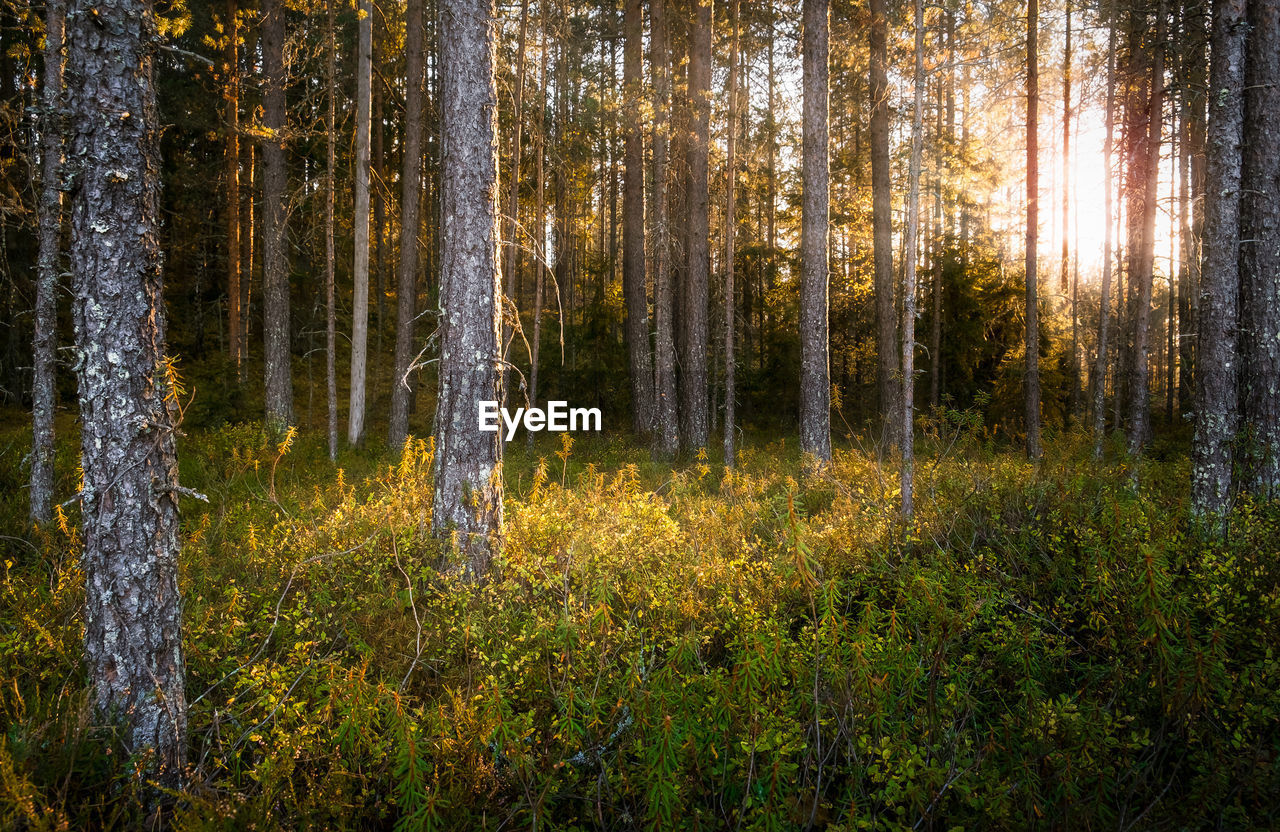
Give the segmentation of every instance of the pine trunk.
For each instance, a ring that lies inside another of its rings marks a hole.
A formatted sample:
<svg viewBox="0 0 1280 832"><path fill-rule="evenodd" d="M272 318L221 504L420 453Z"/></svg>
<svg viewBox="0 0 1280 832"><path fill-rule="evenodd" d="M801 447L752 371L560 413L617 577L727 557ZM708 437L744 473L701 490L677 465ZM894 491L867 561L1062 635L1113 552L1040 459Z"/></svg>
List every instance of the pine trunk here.
<svg viewBox="0 0 1280 832"><path fill-rule="evenodd" d="M1149 363L1150 321L1153 290L1159 166L1162 128L1164 69L1164 44L1166 28L1165 4L1163 0L1158 7L1149 103L1146 119L1148 133L1144 145L1142 198L1141 203L1142 224L1136 272L1134 276L1133 353L1130 364L1131 411L1128 437L1130 452L1137 455L1149 441L1151 433L1150 418ZM1130 211L1139 207L1131 204Z"/></svg>
<svg viewBox="0 0 1280 832"><path fill-rule="evenodd" d="M919 234L920 192L923 140L923 117L925 76L924 71L924 0L914 0L914 51L913 114L910 161L904 272L902 350L902 410L900 430L901 444L901 511L904 521L911 522L914 511L913 491L914 481L914 373L917 266L917 239Z"/></svg>
<svg viewBox="0 0 1280 832"><path fill-rule="evenodd" d="M546 132L545 106L539 106L538 111L535 157L536 215L536 232L534 236L534 248L536 255L535 288L533 315L531 361L529 394L530 402L538 401L541 334L546 276L549 271L547 267L545 182L544 167ZM547 76L548 54L547 12L545 2L540 12L541 20L541 41L539 79L539 102L547 101ZM533 432L527 432L528 447L532 449L534 437Z"/></svg>
<svg viewBox="0 0 1280 832"><path fill-rule="evenodd" d="M653 232L654 244L655 326L655 392L656 418L655 439L658 453L665 458L671 458L679 450L679 435L675 365L674 310L670 254L668 176L669 129L671 106L671 81L668 51L665 0L652 0L650 11L650 61L654 92L653 162L654 200Z"/></svg>
<svg viewBox="0 0 1280 832"><path fill-rule="evenodd" d="M264 287L263 316L265 407L268 426L276 432L294 423L291 357L291 328L289 270L286 225L286 203L287 173L284 147L286 130L285 71L284 56L286 8L282 0L262 0L262 51L265 76L263 99L264 133L262 140L263 186L263 279Z"/></svg>
<svg viewBox="0 0 1280 832"><path fill-rule="evenodd" d="M494 69L496 53L495 11L492 0L446 0L440 11L440 54L444 68L441 102L443 140L441 208L445 233L441 236L439 393L435 421L436 447L432 531L437 537L449 538L464 557L463 571L468 580L484 581L502 532L502 444L499 433L479 431L478 416L481 401L502 401L500 361L501 287L498 265L497 166L497 96Z"/></svg>
<svg viewBox="0 0 1280 832"><path fill-rule="evenodd" d="M890 112L888 77L888 7L887 0L870 0L870 93L871 97L870 144L872 179L873 244L875 312L878 363L877 378L880 411L884 427L884 441L893 445L898 441L901 385L894 288L895 284L893 267L891 165L889 148Z"/></svg>
<svg viewBox="0 0 1280 832"><path fill-rule="evenodd" d="M732 0L732 37L729 60L727 131L725 245L725 279L723 305L724 327L724 369L725 375L723 448L725 465L731 469L736 463L736 376L735 331L736 306L735 273L737 219L736 215L737 133L739 113L738 82L739 68L740 0Z"/></svg>
<svg viewBox="0 0 1280 832"><path fill-rule="evenodd" d="M369 304L370 202L371 125L372 119L372 38L373 6L371 0L359 0L358 40L356 62L357 93L355 118L354 201L354 235L353 298L349 404L347 441L354 446L362 441L364 433Z"/></svg>
<svg viewBox="0 0 1280 832"><path fill-rule="evenodd" d="M54 482L54 419L56 399L57 295L60 270L60 248L63 217L62 183L63 129L61 114L63 102L63 52L65 0L47 0L45 17L46 31L44 50L43 109L41 116L41 150L42 158L39 221L39 249L33 329L33 374L32 391L33 437L30 486L30 518L43 525L51 520Z"/></svg>
<svg viewBox="0 0 1280 832"><path fill-rule="evenodd" d="M408 0L406 7L406 99L405 133L401 179L401 232L397 282L397 315L389 435L389 445L400 449L408 435L409 402L413 392L409 376L413 350L413 338L419 258L420 203L422 184L424 45L424 25L422 0Z"/></svg>
<svg viewBox="0 0 1280 832"><path fill-rule="evenodd" d="M684 333L680 380L681 431L689 448L699 449L707 447L709 432L707 360L708 345L709 255L709 211L708 168L711 66L712 56L712 0L695 0L696 16L691 28L688 95L691 122L688 137L688 183L686 196L688 216L687 270L682 319Z"/></svg>
<svg viewBox="0 0 1280 832"><path fill-rule="evenodd" d="M335 0L326 0L327 78L325 213L325 235L326 257L325 273L327 431L329 459L334 462L337 458L339 437L336 377L336 328L335 273L336 260L335 231L336 126L336 88Z"/></svg>
<svg viewBox="0 0 1280 832"><path fill-rule="evenodd" d="M1107 329L1111 322L1111 272L1112 266L1111 237L1114 185L1111 181L1111 147L1115 132L1116 44L1115 0L1111 0L1110 18L1107 22L1107 69L1106 136L1102 146L1102 220L1106 227L1102 233L1102 292L1098 305L1098 350L1093 366L1093 459L1102 459L1102 440L1106 438L1107 422L1107 334Z"/></svg>
<svg viewBox="0 0 1280 832"><path fill-rule="evenodd" d="M800 401L800 450L823 463L831 461L828 315L829 269L829 129L828 120L829 0L804 0L802 41L803 95L802 198L800 317L801 358Z"/></svg>
<svg viewBox="0 0 1280 832"><path fill-rule="evenodd" d="M1251 0L1248 13L1250 34L1246 57L1242 171L1240 263L1242 302L1242 416L1252 433L1246 446L1249 454L1243 486L1262 501L1280 497L1280 84L1280 0Z"/></svg>
<svg viewBox="0 0 1280 832"><path fill-rule="evenodd" d="M238 0L227 0L224 23L224 79L226 144L224 150L224 163L226 182L226 206L225 215L227 252L229 353L236 370L238 384L242 379L244 353L241 301L240 193L239 90L240 79L238 49L239 45Z"/></svg>
<svg viewBox="0 0 1280 832"><path fill-rule="evenodd" d="M1209 111L1207 151L1205 233L1206 255L1201 287L1197 355L1199 366L1213 368L1212 372L1196 372L1196 420L1192 451L1191 499L1193 516L1218 529L1231 503L1233 448L1237 431L1239 288L1240 205L1244 111L1245 47L1247 33L1246 0L1213 0Z"/></svg>
<svg viewBox="0 0 1280 832"><path fill-rule="evenodd" d="M644 164L642 102L643 13L641 0L625 0L623 69L626 118L624 146L623 199L623 289L626 310L626 339L628 348L632 401L633 430L642 435L653 430L656 416L655 411L653 364L650 344L647 295L644 214Z"/></svg>
<svg viewBox="0 0 1280 832"><path fill-rule="evenodd" d="M528 0L522 0L514 82L514 94L513 115L514 126L510 157L508 198L505 213L505 224L508 230L505 240L505 253L503 270L505 281L505 296L514 310L518 310L517 285L519 226L519 194L521 175L524 82L528 21ZM508 360L508 353L514 334L511 326L504 324L502 340L504 361ZM504 363L503 374L503 388L506 395L510 394L509 377Z"/></svg>
<svg viewBox="0 0 1280 832"><path fill-rule="evenodd" d="M160 239L160 127L153 80L153 52L159 36L150 2L75 3L69 12L67 76L72 120L70 158L78 161L77 192L72 207L72 264L81 420L85 660L98 714L125 725L124 742L128 754L155 753L145 764L162 787L180 786L185 762L187 720L178 571L178 499L174 416L180 407L164 351L165 326Z"/></svg>
<svg viewBox="0 0 1280 832"><path fill-rule="evenodd" d="M1027 13L1027 58L1026 187L1025 302L1026 329L1024 386L1027 454L1032 459L1039 459L1042 453L1040 433L1040 402L1037 259L1039 182L1038 171L1038 0L1030 0Z"/></svg>

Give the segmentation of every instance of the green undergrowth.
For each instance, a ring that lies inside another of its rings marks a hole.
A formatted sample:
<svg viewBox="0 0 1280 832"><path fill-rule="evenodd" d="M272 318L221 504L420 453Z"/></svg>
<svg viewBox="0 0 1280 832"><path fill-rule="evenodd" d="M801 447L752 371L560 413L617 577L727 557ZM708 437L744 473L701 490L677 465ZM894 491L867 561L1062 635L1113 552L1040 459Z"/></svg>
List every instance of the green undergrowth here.
<svg viewBox="0 0 1280 832"><path fill-rule="evenodd" d="M956 418L923 437L917 472L918 523L906 530L896 521L897 478L892 461L847 441L827 471L806 475L790 439L751 444L732 474L711 459L663 466L622 438L550 439L531 453L513 443L507 463L506 537L498 576L477 591L439 570L443 553L429 536L432 446L414 439L399 458L349 452L331 465L318 438L269 438L258 425L236 425L182 440L183 483L210 498L184 505L182 570L191 734L189 784L167 817L176 829L744 829L1260 829L1280 826L1280 510L1242 504L1223 543L1204 542L1186 525L1186 456L1159 447L1141 464L1115 455L1094 464L1086 437L1055 437L1039 469ZM0 456L5 531L0 621L0 829L131 828L140 822L127 764L88 708L79 655L82 585L74 503L48 529L25 529L20 453ZM0 446L23 447L17 429L3 433Z"/></svg>

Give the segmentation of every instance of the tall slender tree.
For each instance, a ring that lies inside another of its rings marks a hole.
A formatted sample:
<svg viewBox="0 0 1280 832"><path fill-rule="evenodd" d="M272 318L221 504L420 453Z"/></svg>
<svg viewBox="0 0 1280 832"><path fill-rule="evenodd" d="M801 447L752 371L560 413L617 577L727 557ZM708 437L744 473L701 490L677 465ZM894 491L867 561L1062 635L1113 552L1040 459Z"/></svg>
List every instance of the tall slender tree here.
<svg viewBox="0 0 1280 832"><path fill-rule="evenodd" d="M508 230L505 239L505 253L503 270L505 279L505 296L512 305L518 306L517 281L520 227L519 220L519 193L521 181L521 163L523 152L523 140L524 84L529 8L529 0L521 0L521 6L514 85L513 121L514 125L510 155L510 164L508 197L505 212L505 224ZM504 362L513 338L512 326L504 325L502 338ZM504 363L504 395L509 394L508 374Z"/></svg>
<svg viewBox="0 0 1280 832"><path fill-rule="evenodd" d="M353 445L362 442L364 434L369 302L370 206L371 131L372 125L372 47L373 7L372 0L358 0L358 36L356 62L357 93L355 119L354 247L352 327L348 424L347 441Z"/></svg>
<svg viewBox="0 0 1280 832"><path fill-rule="evenodd" d="M870 95L871 99L870 142L872 187L874 283L877 356L877 383L880 413L883 420L885 441L896 444L898 437L901 383L894 290L895 282L893 268L891 170L889 141L890 111L888 76L888 0L870 0Z"/></svg>
<svg viewBox="0 0 1280 832"><path fill-rule="evenodd" d="M1105 107L1105 136L1103 148L1104 170L1104 236L1102 274L1099 305L1099 328L1093 380L1093 456L1101 460L1106 427L1106 389L1113 261L1112 217L1113 211L1113 193L1112 168L1115 91L1116 0L1111 0L1108 19L1107 73Z"/></svg>
<svg viewBox="0 0 1280 832"><path fill-rule="evenodd" d="M1039 185L1038 170L1038 76L1038 0L1029 0L1027 12L1026 71L1027 112L1026 131L1026 231L1025 256L1025 314L1026 328L1024 385L1027 455L1033 459L1039 459L1042 453L1041 436L1038 305L1037 300L1037 260Z"/></svg>
<svg viewBox="0 0 1280 832"><path fill-rule="evenodd" d="M1165 35L1167 18L1165 0L1160 1L1157 12L1147 123L1140 209L1142 223L1136 272L1133 276L1133 353L1130 363L1130 390L1132 406L1129 427L1129 444L1131 453L1138 453L1150 439L1149 355L1151 304L1153 294L1159 166L1162 139ZM1131 211L1140 207L1131 205Z"/></svg>
<svg viewBox="0 0 1280 832"><path fill-rule="evenodd" d="M640 435L653 430L656 417L653 366L649 332L644 216L644 163L642 103L643 25L642 0L624 0L624 103L626 110L623 183L623 289L626 312L626 339L628 348L632 401L633 429Z"/></svg>
<svg viewBox="0 0 1280 832"><path fill-rule="evenodd" d="M152 3L129 0L76 1L69 9L67 72L71 126L70 158L76 160L77 191L72 203L72 264L81 425L85 660L97 710L103 718L124 723L124 748L144 761L162 787L181 784L186 754L187 717L178 572L178 492L175 441L178 390L166 359L160 236L160 125L153 78L154 52L159 37Z"/></svg>
<svg viewBox="0 0 1280 832"><path fill-rule="evenodd" d="M294 423L291 355L291 325L286 200L287 173L284 147L287 136L287 120L285 90L287 80L284 56L286 7L283 0L263 0L261 4L262 56L264 73L262 150L263 176L263 329L266 420L274 431Z"/></svg>
<svg viewBox="0 0 1280 832"><path fill-rule="evenodd" d="M495 77L496 38L493 0L445 0L440 7L440 56L444 68L441 90L443 153L441 169L441 210L445 233L441 236L439 393L435 421L436 446L432 533L450 539L464 557L463 573L469 580L482 581L488 574L503 522L502 487L502 444L499 433L480 431L478 418L481 401L502 401L500 360L501 286L498 266L497 189L497 97Z"/></svg>
<svg viewBox="0 0 1280 832"><path fill-rule="evenodd" d="M653 162L654 202L652 227L655 298L655 394L656 416L655 439L658 452L668 459L678 451L679 441L676 377L676 353L674 331L674 303L670 262L668 167L669 133L671 105L671 75L668 51L665 0L650 0L650 62L654 93Z"/></svg>
<svg viewBox="0 0 1280 832"><path fill-rule="evenodd" d="M737 133L739 114L739 91L738 87L740 22L740 0L732 0L731 6L732 32L727 96L728 100L726 151L725 278L723 303L725 396L723 443L725 465L731 468L736 465L736 376L735 325L736 321L735 286L737 216L736 211L737 149Z"/></svg>
<svg viewBox="0 0 1280 832"><path fill-rule="evenodd" d="M535 278L535 290L532 332L532 346L529 394L531 402L538 401L541 336L546 275L550 272L547 266L546 234L547 226L544 165L547 131L546 106L539 106L537 114L535 143L536 232L534 236L534 249L536 257ZM547 98L548 58L547 3L543 1L540 5L540 36L539 101L545 102ZM527 432L528 447L532 449L534 432Z"/></svg>
<svg viewBox="0 0 1280 832"><path fill-rule="evenodd" d="M829 37L829 0L804 0L802 13L803 113L801 266L800 309L801 363L800 398L800 449L823 463L831 460L828 312L829 270L829 134L828 111Z"/></svg>
<svg viewBox="0 0 1280 832"><path fill-rule="evenodd" d="M244 347L241 302L240 185L239 100L240 75L239 52L238 0L226 0L223 25L225 38L223 62L224 82L224 120L227 133L224 149L224 173L226 181L225 214L227 249L228 345L231 358L236 370L236 383L243 382Z"/></svg>
<svg viewBox="0 0 1280 832"><path fill-rule="evenodd" d="M687 267L681 319L684 331L680 381L681 434L691 449L707 447L709 428L707 369L709 277L709 198L708 173L712 24L712 0L694 0L695 16L690 29L688 99L690 115L687 149L688 175L686 193L688 220Z"/></svg>
<svg viewBox="0 0 1280 832"><path fill-rule="evenodd" d="M1252 0L1248 5L1249 39L1245 64L1244 123L1242 170L1240 263L1241 293L1249 302L1241 303L1242 377L1242 418L1251 431L1247 444L1249 455L1243 486L1262 499L1280 498L1280 0Z"/></svg>
<svg viewBox="0 0 1280 832"><path fill-rule="evenodd" d="M419 260L420 205L422 184L423 92L425 59L422 0L408 0L406 7L406 91L405 136L402 160L401 187L401 233L397 283L397 316L389 436L389 443L394 449L402 446L408 434L408 420L412 390L409 376L412 354Z"/></svg>
<svg viewBox="0 0 1280 832"><path fill-rule="evenodd" d="M925 76L924 67L924 0L914 0L914 45L913 112L906 238L903 244L905 260L904 270L902 349L902 423L900 427L901 445L901 511L903 519L909 522L914 514L914 371L917 274L917 251L920 220L920 187L923 141L923 117Z"/></svg>
<svg viewBox="0 0 1280 832"><path fill-rule="evenodd" d="M325 242L326 252L325 275L327 431L329 459L337 460L339 438L336 375L336 322L335 277L336 257L335 234L336 121L337 77L335 32L336 26L335 0L326 0L326 54L327 62L325 214Z"/></svg>
<svg viewBox="0 0 1280 832"><path fill-rule="evenodd" d="M48 523L52 518L52 500L54 481L54 414L56 403L56 356L57 296L63 212L62 187L63 127L61 113L63 102L63 53L65 0L46 0L43 91L41 121L41 189L39 211L39 247L34 317L32 402L33 424L30 489L30 517L38 523Z"/></svg>
<svg viewBox="0 0 1280 832"><path fill-rule="evenodd" d="M1193 516L1210 529L1219 529L1230 504L1232 489L1233 445L1239 427L1237 405L1238 364L1240 205L1244 111L1245 51L1248 26L1246 0L1212 0L1211 55L1206 184L1205 237L1206 254L1201 286L1197 359L1200 366L1214 369L1195 373L1196 401L1195 431L1192 445L1191 502Z"/></svg>

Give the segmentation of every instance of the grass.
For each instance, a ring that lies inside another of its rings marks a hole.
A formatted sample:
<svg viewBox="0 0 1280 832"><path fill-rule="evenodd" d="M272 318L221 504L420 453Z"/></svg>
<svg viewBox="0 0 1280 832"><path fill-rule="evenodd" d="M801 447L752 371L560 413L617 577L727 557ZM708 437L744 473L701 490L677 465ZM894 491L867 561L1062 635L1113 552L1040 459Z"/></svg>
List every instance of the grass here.
<svg viewBox="0 0 1280 832"><path fill-rule="evenodd" d="M1187 526L1185 437L1172 438L1138 462L1112 448L1107 463L1093 463L1086 436L1054 436L1039 467L991 439L974 414L952 414L922 423L915 526L898 523L893 462L848 439L822 476L805 476L792 438L752 437L732 474L713 458L664 465L621 436L511 444L505 467L507 527L500 577L476 591L437 571L444 555L429 535L431 445L415 440L402 456L345 450L336 467L326 460L322 435L303 435L285 447L252 424L194 432L180 443L182 484L208 494L211 502L184 504L182 565L193 770L168 819L178 829L1123 829L1274 828L1280 820L1280 510L1241 504L1225 542L1204 541ZM88 708L79 656L81 589L75 508L47 529L25 527L24 415L9 412L0 433L4 570L0 616L0 828L130 828L142 820L124 759ZM57 459L69 494L76 450L64 441Z"/></svg>

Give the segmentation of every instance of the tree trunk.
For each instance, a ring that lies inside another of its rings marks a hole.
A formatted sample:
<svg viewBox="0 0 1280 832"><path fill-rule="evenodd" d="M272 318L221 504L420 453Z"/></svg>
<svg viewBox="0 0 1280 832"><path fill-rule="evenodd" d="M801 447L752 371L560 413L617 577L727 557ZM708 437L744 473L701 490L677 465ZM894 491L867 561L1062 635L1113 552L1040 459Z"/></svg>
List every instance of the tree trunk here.
<svg viewBox="0 0 1280 832"><path fill-rule="evenodd" d="M57 293L58 289L61 233L63 217L62 185L63 127L61 113L63 102L63 48L65 7L64 0L46 0L43 93L41 121L42 159L39 223L39 248L33 333L33 438L30 487L30 518L39 524L48 523L52 518L52 499L54 484L54 417L56 400Z"/></svg>
<svg viewBox="0 0 1280 832"><path fill-rule="evenodd" d="M384 84L380 78L375 84L371 81L371 138L370 197L372 217L372 229L370 235L372 283L375 288L373 293L375 313L374 324L374 344L366 378L373 388L372 396L376 401L378 381L381 377L381 362L384 352L385 312L387 289L387 248L386 205L387 201L384 114ZM371 47L371 63L381 59L381 55L374 55Z"/></svg>
<svg viewBox="0 0 1280 832"><path fill-rule="evenodd" d="M894 290L895 284L893 265L891 171L889 147L890 114L889 109L887 0L870 0L870 93L871 97L870 144L872 175L872 203L875 312L878 362L877 379L880 412L883 420L884 441L893 445L898 441L901 385Z"/></svg>
<svg viewBox="0 0 1280 832"><path fill-rule="evenodd" d="M371 0L359 0L358 40L356 62L357 93L355 118L354 203L354 236L353 299L348 426L348 442L354 446L363 440L364 432L369 300L371 109L372 65L372 36L373 6Z"/></svg>
<svg viewBox="0 0 1280 832"><path fill-rule="evenodd" d="M285 68L284 59L285 25L285 4L280 0L262 0L262 49L265 78L263 95L264 135L262 139L263 181L263 281L264 285L263 326L266 419L270 428L276 432L294 423L291 365L291 327L289 273L286 225L286 198L287 176L284 148L286 136Z"/></svg>
<svg viewBox="0 0 1280 832"><path fill-rule="evenodd" d="M517 285L519 222L519 194L521 171L524 81L528 20L528 0L522 0L514 83L513 121L514 126L510 157L509 187L505 218L508 231L505 241L504 273L505 281L505 294L514 308L518 310ZM512 327L504 324L502 338L504 362L513 337ZM503 371L503 383L504 395L510 395L509 377L504 364Z"/></svg>
<svg viewBox="0 0 1280 832"><path fill-rule="evenodd" d="M1205 214L1205 117L1207 77L1205 7L1198 2L1193 9L1189 9L1184 39L1190 54L1184 61L1185 89L1183 99L1184 116L1186 120L1190 178L1189 195L1191 219L1186 283L1179 287L1179 319L1184 333L1180 341L1179 397L1181 401L1194 406L1194 378L1196 359L1198 299L1204 253L1202 244Z"/></svg>
<svg viewBox="0 0 1280 832"><path fill-rule="evenodd" d="M668 217L668 168L669 126L671 106L671 79L668 53L665 0L652 0L650 10L650 60L654 91L653 163L654 199L654 215L653 219L655 308L656 339L655 344L655 382L656 416L655 439L658 453L665 458L671 458L679 449L679 439L675 363L674 314Z"/></svg>
<svg viewBox="0 0 1280 832"><path fill-rule="evenodd" d="M1026 132L1027 200L1025 272L1026 313L1025 375L1024 384L1027 454L1032 460L1041 458L1039 350L1037 287L1038 192L1038 0L1030 0L1027 13L1027 113Z"/></svg>
<svg viewBox="0 0 1280 832"><path fill-rule="evenodd" d="M502 445L499 432L480 432L477 418L481 401L502 401L499 341L501 330L501 289L498 265L497 190L497 96L494 69L496 50L495 13L492 0L446 0L440 11L441 34L443 146L441 208L445 233L441 237L439 394L435 420L436 450L432 530L437 537L449 537L464 557L463 571L467 580L484 581L503 528Z"/></svg>
<svg viewBox="0 0 1280 832"><path fill-rule="evenodd" d="M240 238L241 244L240 315L241 337L241 352L247 362L250 339L251 291L255 268L256 251L255 209L254 201L256 193L257 148L253 141L241 142L243 183L240 213L241 223ZM243 383L245 365L243 362L238 370L237 381Z"/></svg>
<svg viewBox="0 0 1280 832"><path fill-rule="evenodd" d="M802 41L803 95L802 199L800 317L801 359L800 400L800 449L822 463L831 461L828 313L829 269L829 136L828 111L829 0L804 0Z"/></svg>
<svg viewBox="0 0 1280 832"><path fill-rule="evenodd" d="M334 462L337 458L339 437L336 374L336 328L335 273L336 259L335 234L336 121L336 88L335 0L326 0L327 93L326 132L325 223L326 264L325 269L327 431L329 459Z"/></svg>
<svg viewBox="0 0 1280 832"><path fill-rule="evenodd" d="M691 122L688 137L688 183L686 196L688 217L687 271L682 320L685 333L681 366L681 431L689 448L698 449L707 447L709 428L707 363L708 341L709 236L708 164L711 66L712 56L712 0L695 0L696 16L691 28L690 43L688 96Z"/></svg>
<svg viewBox="0 0 1280 832"><path fill-rule="evenodd" d="M240 82L239 57L238 0L227 0L225 9L224 32L226 43L224 50L224 81L226 136L224 163L226 182L226 209L225 214L227 249L229 350L238 383L243 382L244 343L242 336L241 282L240 207L239 86Z"/></svg>
<svg viewBox="0 0 1280 832"><path fill-rule="evenodd" d="M955 14L949 11L946 16L947 62L947 79L939 81L937 131L935 158L937 187L936 192L936 208L939 215L939 230L934 239L934 255L931 262L932 284L930 292L931 307L931 322L929 348L931 367L929 378L929 407L936 410L940 402L943 363L941 350L943 297L944 291L943 257L944 243L950 241L954 232L953 216L943 207L944 189L944 175L950 175L943 157L945 147L953 145L955 132L954 80L955 72ZM941 227L944 213L946 220L945 233ZM943 112L946 116L944 133Z"/></svg>
<svg viewBox="0 0 1280 832"><path fill-rule="evenodd" d="M738 73L739 68L740 0L733 0L731 9L732 35L729 59L726 174L725 256L724 312L724 365L725 377L723 446L725 465L731 469L736 463L736 411L735 305L736 209L736 150L739 109ZM820 4L824 0L809 0Z"/></svg>
<svg viewBox="0 0 1280 832"><path fill-rule="evenodd" d="M420 199L422 183L423 91L424 67L424 26L422 0L408 0L406 7L406 118L401 180L401 233L397 283L397 316L389 434L391 448L401 448L408 434L409 402L413 392L409 377L410 365L413 355L413 327L416 310L416 291L419 262Z"/></svg>
<svg viewBox="0 0 1280 832"><path fill-rule="evenodd" d="M1280 85L1280 0L1252 0L1248 5L1250 30L1245 73L1245 112L1242 168L1241 221L1240 263L1242 302L1242 418L1252 431L1247 447L1250 455L1243 486L1263 501L1280 497Z"/></svg>
<svg viewBox="0 0 1280 832"><path fill-rule="evenodd" d="M643 16L641 0L626 0L624 16L625 39L623 61L626 119L624 146L623 203L623 287L627 318L625 331L628 349L632 398L633 428L637 434L646 434L655 428L654 380L649 331L646 270L644 215L644 155L642 133L642 96Z"/></svg>
<svg viewBox="0 0 1280 832"><path fill-rule="evenodd" d="M85 572L84 631L85 657L97 711L104 718L125 723L124 745L130 755L153 751L147 774L165 787L180 787L185 763L187 719L178 574L177 462L174 439L179 396L164 353L165 326L160 239L160 127L153 80L153 52L159 36L150 2L75 3L69 11L67 75L72 121L70 158L78 161L77 192L72 207L72 264L81 410L83 567Z"/></svg>
<svg viewBox="0 0 1280 832"><path fill-rule="evenodd" d="M914 449L914 373L917 259L917 240L919 232L919 205L923 139L924 57L924 0L914 0L914 49L913 114L905 248L903 304L902 359L903 382L902 386L901 461L901 511L903 520L909 523L913 519Z"/></svg>
<svg viewBox="0 0 1280 832"><path fill-rule="evenodd" d="M1212 32L1206 186L1205 245L1207 249L1201 287L1197 357L1200 366L1213 371L1195 373L1196 415L1192 454L1191 504L1193 516L1218 529L1229 507L1232 488L1233 445L1237 430L1239 282L1240 206L1244 104L1246 21L1247 0L1213 0Z"/></svg>
<svg viewBox="0 0 1280 832"><path fill-rule="evenodd" d="M1162 120L1162 98L1166 21L1165 4L1162 0L1158 8L1148 114L1143 173L1144 185L1142 193L1142 225L1137 270L1134 276L1133 354L1130 365L1131 411L1128 440L1131 454L1139 454L1150 438L1149 344L1151 308L1154 276L1155 228L1158 206L1157 202Z"/></svg>
<svg viewBox="0 0 1280 832"><path fill-rule="evenodd" d="M536 403L538 395L541 334L545 282L547 273L545 181L544 164L546 137L546 117L548 49L547 38L547 4L543 3L540 10L541 26L540 40L539 101L544 103L538 108L535 161L536 213L536 232L534 236L534 248L536 255L535 295L534 302L529 401ZM528 447L533 448L534 432L526 432Z"/></svg>
<svg viewBox="0 0 1280 832"><path fill-rule="evenodd" d="M1072 14L1071 0L1066 0L1065 33L1063 63L1062 174L1061 233L1060 290L1065 294L1070 291L1070 311L1071 327L1070 402L1066 420L1069 426L1080 410L1080 378L1077 321L1077 303L1078 293L1075 286L1070 283L1071 254L1069 241L1070 231L1070 199L1071 171L1074 161L1071 156L1072 35Z"/></svg>

